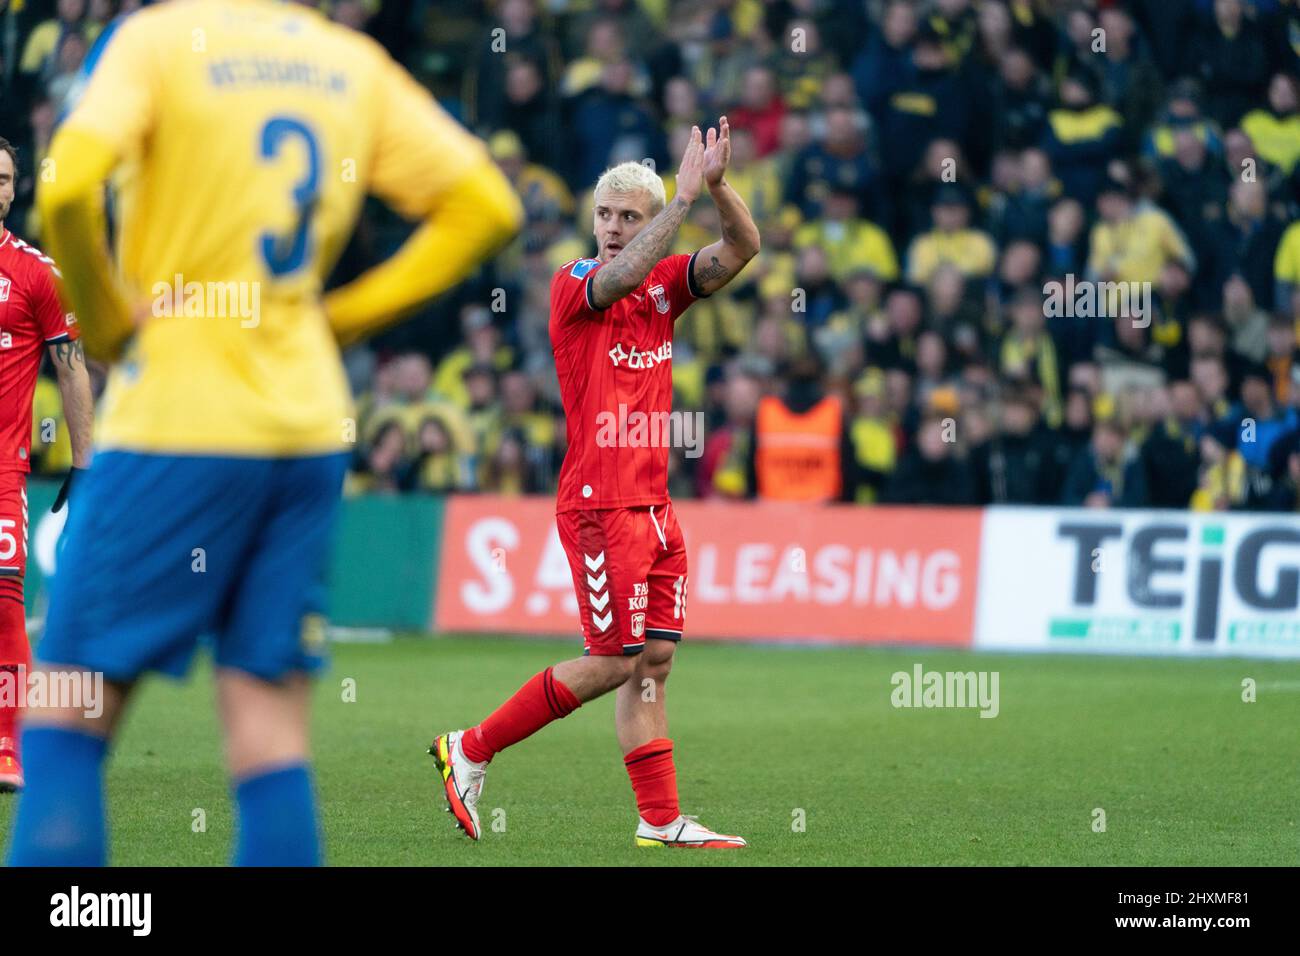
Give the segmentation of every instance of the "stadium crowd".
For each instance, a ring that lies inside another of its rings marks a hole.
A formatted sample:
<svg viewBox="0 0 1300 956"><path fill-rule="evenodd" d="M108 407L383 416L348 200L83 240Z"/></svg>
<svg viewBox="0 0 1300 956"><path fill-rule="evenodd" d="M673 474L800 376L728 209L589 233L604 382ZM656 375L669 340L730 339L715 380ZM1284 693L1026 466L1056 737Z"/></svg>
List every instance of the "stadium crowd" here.
<svg viewBox="0 0 1300 956"><path fill-rule="evenodd" d="M734 150L728 178L750 206L763 236L763 252L726 291L696 303L679 323L672 353L676 408L702 416L703 442L671 450L670 490L678 497L793 497L918 504L1024 504L1286 510L1300 509L1300 177L1300 3L1278 0L1041 0L498 0L494 3L342 2L317 4L333 18L372 33L431 87L449 111L482 137L519 192L528 214L524 232L472 282L345 358L359 401L351 492L552 492L566 441L547 329L549 277L565 261L593 253L590 188L603 168L626 159L652 162L672 195L674 164L692 127L730 118ZM40 223L25 213L50 133L100 30L132 2L7 0L0 131L25 148L12 228L39 242ZM341 282L394 249L409 227L373 206L336 270ZM774 435L803 429L814 452L803 474L763 453ZM717 218L706 197L694 206L675 251L690 252L717 237ZM58 398L47 389L37 398L37 423ZM65 467L50 444L36 470Z"/></svg>

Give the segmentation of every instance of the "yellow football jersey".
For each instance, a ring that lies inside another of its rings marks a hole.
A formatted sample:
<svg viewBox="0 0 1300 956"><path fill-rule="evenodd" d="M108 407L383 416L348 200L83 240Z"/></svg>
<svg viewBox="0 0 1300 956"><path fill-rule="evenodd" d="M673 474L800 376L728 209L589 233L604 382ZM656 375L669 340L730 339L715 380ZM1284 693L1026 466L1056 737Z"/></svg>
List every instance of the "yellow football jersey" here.
<svg viewBox="0 0 1300 956"><path fill-rule="evenodd" d="M118 161L114 176L116 255L121 280L138 309L139 329L111 374L101 411L100 447L143 451L268 456L322 453L343 448L351 433L351 400L336 344L320 303L322 284L351 232L367 192L411 218L425 216L460 177L489 161L484 145L452 120L378 44L303 7L257 0L178 0L141 10L120 23L105 45L81 99L64 124L110 144Z"/></svg>

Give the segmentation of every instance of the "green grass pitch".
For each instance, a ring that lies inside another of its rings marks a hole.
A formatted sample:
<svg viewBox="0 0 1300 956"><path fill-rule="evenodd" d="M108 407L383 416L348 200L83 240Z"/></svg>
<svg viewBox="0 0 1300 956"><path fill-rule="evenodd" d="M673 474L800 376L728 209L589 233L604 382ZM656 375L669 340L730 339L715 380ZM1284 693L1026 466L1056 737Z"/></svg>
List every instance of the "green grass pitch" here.
<svg viewBox="0 0 1300 956"><path fill-rule="evenodd" d="M575 654L575 642L497 638L404 639L381 645L336 644L331 668L317 685L314 747L329 863L339 865L852 865L857 864L1028 865L1294 865L1300 858L1295 747L1300 718L1300 684L1295 663L1230 660L1162 660L1043 655L1009 656L876 648L796 648L684 643L667 690L684 812L751 841L747 851L710 853L634 848L635 808L613 732L613 697L594 702L493 761L480 810L487 833L474 845L452 827L426 749L434 732L471 725L540 668ZM233 817L221 762L207 670L185 686L157 680L143 688L123 729L109 773L113 863L131 865L221 865L228 859ZM927 670L993 670L1000 674L1000 715L982 720L975 710L895 709L890 676L918 662ZM8 833L14 798L0 795L0 832ZM1257 702L1242 702L1244 678L1257 682ZM1105 812L1105 832L1094 832L1095 808ZM347 679L355 681L355 703L344 700ZM202 810L207 829L195 833L196 810Z"/></svg>

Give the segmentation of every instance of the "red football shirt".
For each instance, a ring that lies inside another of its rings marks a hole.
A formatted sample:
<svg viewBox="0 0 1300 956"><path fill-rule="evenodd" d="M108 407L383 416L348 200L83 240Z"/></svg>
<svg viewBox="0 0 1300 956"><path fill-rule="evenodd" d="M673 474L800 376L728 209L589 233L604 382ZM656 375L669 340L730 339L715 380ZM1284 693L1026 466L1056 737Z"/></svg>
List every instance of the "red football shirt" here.
<svg viewBox="0 0 1300 956"><path fill-rule="evenodd" d="M0 471L29 471L33 395L45 348L52 342L79 337L74 315L62 308L55 284L53 260L6 230L0 229Z"/></svg>
<svg viewBox="0 0 1300 956"><path fill-rule="evenodd" d="M700 296L691 277L695 254L669 256L656 264L638 289L601 311L591 304L591 280L603 265L596 259L578 259L565 264L552 278L549 328L566 420L568 447L560 473L556 512L660 505L667 502L668 437L667 415L672 409L671 357L674 320Z"/></svg>

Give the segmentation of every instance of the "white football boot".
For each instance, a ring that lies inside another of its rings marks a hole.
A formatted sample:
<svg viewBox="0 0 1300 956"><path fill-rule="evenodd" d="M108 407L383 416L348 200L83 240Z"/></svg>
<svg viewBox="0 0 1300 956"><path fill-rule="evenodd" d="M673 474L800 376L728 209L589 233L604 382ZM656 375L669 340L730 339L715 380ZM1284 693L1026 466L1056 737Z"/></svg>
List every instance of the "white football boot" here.
<svg viewBox="0 0 1300 956"><path fill-rule="evenodd" d="M663 827L655 827L640 818L635 837L637 847L676 847L730 849L738 849L747 846L746 841L738 836L719 834L703 826L694 816L680 815L676 820Z"/></svg>
<svg viewBox="0 0 1300 956"><path fill-rule="evenodd" d="M449 812L453 813L457 825L473 840L480 840L481 832L477 810L477 804L480 797L488 763L477 763L470 760L465 754L461 745L464 731L456 731L438 736L429 750L443 778L445 794Z"/></svg>

